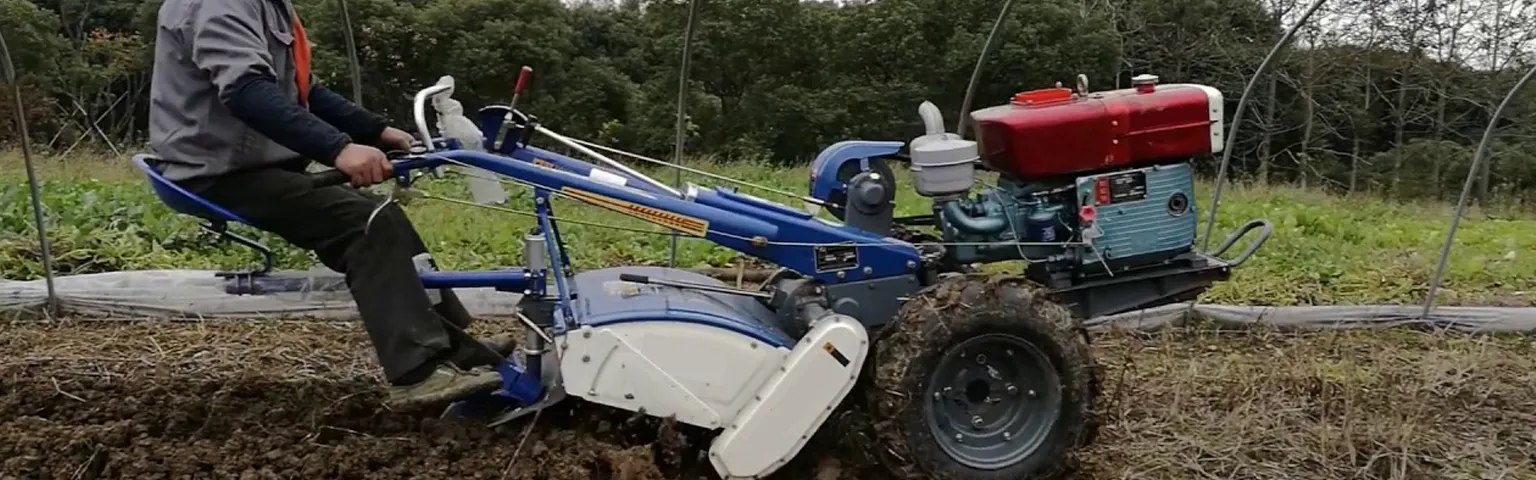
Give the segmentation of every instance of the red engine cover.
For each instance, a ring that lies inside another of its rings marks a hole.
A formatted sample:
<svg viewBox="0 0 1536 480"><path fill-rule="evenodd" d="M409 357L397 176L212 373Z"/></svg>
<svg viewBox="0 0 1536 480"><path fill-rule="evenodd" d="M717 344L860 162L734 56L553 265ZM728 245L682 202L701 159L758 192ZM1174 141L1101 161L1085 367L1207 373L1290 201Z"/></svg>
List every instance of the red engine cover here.
<svg viewBox="0 0 1536 480"><path fill-rule="evenodd" d="M1219 152L1224 148L1223 127L1223 97L1219 91L1207 86L1184 84L1156 85L1155 81L1134 88L1090 93L1086 97L1074 96L1072 90L1064 88L1038 90L1017 94L1011 103L972 112L982 163L992 170L1026 178L1037 178L1103 170Z"/></svg>

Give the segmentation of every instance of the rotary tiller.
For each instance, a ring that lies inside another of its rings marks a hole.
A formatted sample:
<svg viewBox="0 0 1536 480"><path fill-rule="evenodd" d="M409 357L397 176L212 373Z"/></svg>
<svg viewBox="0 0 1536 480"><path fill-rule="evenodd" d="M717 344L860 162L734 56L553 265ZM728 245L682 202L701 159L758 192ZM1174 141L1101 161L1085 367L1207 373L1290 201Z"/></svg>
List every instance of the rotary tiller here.
<svg viewBox="0 0 1536 480"><path fill-rule="evenodd" d="M480 147L431 135L424 112L428 99L452 94L451 82L427 88L414 98L419 148L393 160L397 191L438 168L489 171L499 179L532 187L536 225L524 236L524 267L494 271L421 273L427 289L487 288L520 294L520 315L531 332L521 351L499 365L503 388L459 403L464 413L480 412L499 425L569 397L677 421L715 433L707 455L722 478L766 477L790 461L834 412L844 408L863 413L893 476L981 479L1048 478L1060 473L1067 454L1093 438L1097 370L1080 320L1193 299L1258 249L1270 232L1266 222L1254 220L1211 252L1194 251L1196 207L1191 158L1221 150L1223 99L1217 90L1199 85L1162 85L1143 75L1132 89L1091 92L1083 85L1021 93L1006 104L973 111L976 141L945 132L936 108L926 102L918 109L928 133L908 142L847 141L827 147L813 162L805 208L796 208L724 188L690 185L679 191L541 126L536 118L506 105L479 110ZM573 272L551 200L555 195L606 208L775 264L780 268L758 289L742 289L703 275L672 268L632 266ZM214 232L261 250L258 244L230 234L225 225L245 221L159 177L153 155L134 157L162 200L176 211L204 218ZM896 218L892 164L906 164L918 193L931 199L932 215ZM273 289L269 252L259 271L228 275L237 294ZM530 145L537 134L605 164L606 168ZM1026 260L1022 274L979 273L987 263ZM1262 232L1234 260L1218 257L1254 228ZM973 192L977 166L998 173L998 184ZM316 186L346 183L339 171L315 173ZM818 218L821 207L842 221Z"/></svg>

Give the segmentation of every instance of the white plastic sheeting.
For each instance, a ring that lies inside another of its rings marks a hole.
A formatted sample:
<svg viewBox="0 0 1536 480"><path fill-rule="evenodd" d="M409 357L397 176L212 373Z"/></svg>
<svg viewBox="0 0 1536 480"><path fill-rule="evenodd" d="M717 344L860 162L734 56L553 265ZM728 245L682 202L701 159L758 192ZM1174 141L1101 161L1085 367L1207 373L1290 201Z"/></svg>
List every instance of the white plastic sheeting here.
<svg viewBox="0 0 1536 480"><path fill-rule="evenodd" d="M217 276L215 271L187 270L141 270L56 277L55 282L61 316L75 317L171 317L255 319L264 318L303 318L348 319L357 317L355 306L340 274L327 270L288 272L273 272L280 276L306 278L311 288L299 291L259 295L233 295L226 293L225 279ZM40 311L47 304L47 290L43 281L0 281L0 313L23 313ZM487 289L461 289L455 291L469 310L479 316L510 316L515 314L519 295Z"/></svg>
<svg viewBox="0 0 1536 480"><path fill-rule="evenodd" d="M225 281L212 271L184 270L147 270L57 277L56 281L61 314L72 317L142 318L151 317L229 318L285 318L353 319L357 312L339 274L326 270L276 273L283 276L307 278L308 290L264 295L231 295L225 292ZM1421 318L1422 306L1309 306L1267 307L1200 304L1178 304L1089 320L1090 328L1116 327L1143 330L1155 330L1203 319L1234 328L1262 324L1301 328L1368 328L1413 326L1473 332L1511 332L1536 333L1536 307L1438 307L1426 318ZM48 302L44 281L0 281L0 313L21 313L41 310ZM513 316L520 295L487 289L461 289L456 291L472 314L485 317Z"/></svg>
<svg viewBox="0 0 1536 480"><path fill-rule="evenodd" d="M1209 321L1221 326L1238 328L1261 325L1307 329L1335 329L1405 327L1444 329L1467 332L1493 332L1536 333L1536 307L1437 307L1425 318L1422 307L1417 305L1341 306L1296 306L1274 307L1203 304L1176 304L1140 311L1092 319L1087 322L1090 328L1120 328L1148 331L1187 324L1193 321Z"/></svg>

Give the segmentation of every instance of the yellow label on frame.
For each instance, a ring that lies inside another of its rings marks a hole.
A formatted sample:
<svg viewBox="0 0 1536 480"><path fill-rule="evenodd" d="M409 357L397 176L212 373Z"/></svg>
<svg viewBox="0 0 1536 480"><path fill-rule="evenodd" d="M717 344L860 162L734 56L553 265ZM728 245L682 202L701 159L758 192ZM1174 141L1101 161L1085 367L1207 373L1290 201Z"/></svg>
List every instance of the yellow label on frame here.
<svg viewBox="0 0 1536 480"><path fill-rule="evenodd" d="M561 192L568 196L652 223L666 227L695 236L702 237L707 234L709 224L705 220L630 202L570 187L562 187Z"/></svg>

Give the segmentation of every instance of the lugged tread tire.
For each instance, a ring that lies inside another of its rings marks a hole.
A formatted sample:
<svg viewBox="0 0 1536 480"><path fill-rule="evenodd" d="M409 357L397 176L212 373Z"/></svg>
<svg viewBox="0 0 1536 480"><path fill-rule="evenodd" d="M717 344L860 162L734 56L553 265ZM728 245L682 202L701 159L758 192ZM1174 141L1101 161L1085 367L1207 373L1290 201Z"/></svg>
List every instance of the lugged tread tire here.
<svg viewBox="0 0 1536 480"><path fill-rule="evenodd" d="M1100 372L1090 349L1086 330L1067 308L1049 298L1043 289L1020 277L970 274L945 278L915 295L903 305L896 320L882 329L872 347L869 384L863 398L872 434L887 458L886 467L896 478L924 478L970 480L1056 479L1065 474L1069 455L1076 448L1090 444L1096 435L1099 424L1094 416L1094 403L1099 392ZM1037 449L1005 468L991 470L973 468L953 459L939 444L927 423L929 375L948 350L970 338L990 334L1005 334L1026 340L1044 353L1060 381L1060 414Z"/></svg>

